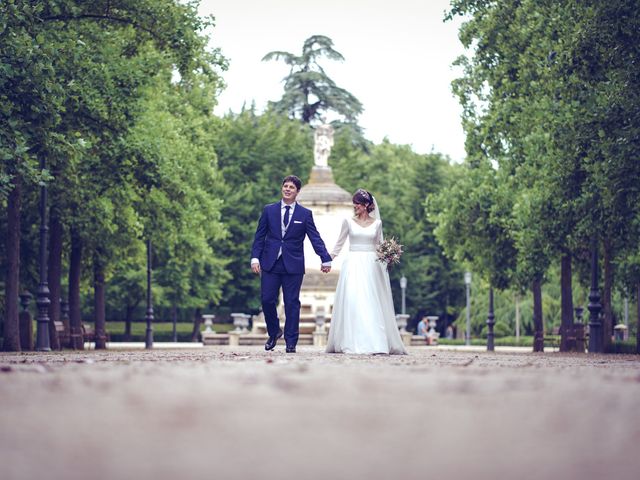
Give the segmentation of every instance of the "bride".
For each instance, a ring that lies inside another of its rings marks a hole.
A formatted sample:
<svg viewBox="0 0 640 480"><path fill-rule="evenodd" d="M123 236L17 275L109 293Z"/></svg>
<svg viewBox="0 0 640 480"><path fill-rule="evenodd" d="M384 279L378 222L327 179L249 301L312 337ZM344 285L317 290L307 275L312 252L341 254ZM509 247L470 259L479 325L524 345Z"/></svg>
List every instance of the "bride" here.
<svg viewBox="0 0 640 480"><path fill-rule="evenodd" d="M350 248L342 265L336 290L326 352L331 353L376 354L406 354L396 323L389 278L386 265L377 261L376 247L383 241L382 226L374 197L366 190L358 189L352 197L355 217L343 220L341 231L335 246L331 253L332 258L338 256L348 236L350 243Z"/></svg>

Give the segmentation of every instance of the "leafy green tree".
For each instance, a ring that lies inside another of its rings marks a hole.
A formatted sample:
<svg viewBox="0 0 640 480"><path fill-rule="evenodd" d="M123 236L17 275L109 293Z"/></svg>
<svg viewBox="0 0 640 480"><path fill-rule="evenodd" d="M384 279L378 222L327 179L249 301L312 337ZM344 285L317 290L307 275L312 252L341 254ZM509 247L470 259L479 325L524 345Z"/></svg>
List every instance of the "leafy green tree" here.
<svg viewBox="0 0 640 480"><path fill-rule="evenodd" d="M626 182L637 174L637 164L627 161L637 149L631 112L637 104L637 89L633 86L637 78L631 65L637 60L637 10L630 1L599 2L504 1L463 0L452 2L452 14L466 14L470 19L461 30L461 40L467 47L474 45L473 58L460 60L466 74L455 86L464 106L468 151L475 151L490 158L513 175L520 200L516 202L517 238L521 274L540 276L550 258L561 256L563 295L563 349L569 349L566 343L572 321L571 278L572 257L582 257L590 236L599 231L604 251L605 289L605 332L611 331L611 304L612 268L616 254L631 233L629 227L638 210L628 202L635 190ZM606 147L615 144L621 147L613 149Z"/></svg>
<svg viewBox="0 0 640 480"><path fill-rule="evenodd" d="M323 57L332 60L343 61L344 57L333 48L333 41L328 37L320 35L313 35L304 42L301 56L282 51L274 51L267 54L263 57L263 61L281 60L291 67L289 73L284 80L284 95L279 101L271 103L276 111L287 114L292 118L296 118L307 124L319 121L329 112L338 113L346 123L355 123L358 116L362 111L362 106L355 96L337 85L326 73L318 61Z"/></svg>
<svg viewBox="0 0 640 480"><path fill-rule="evenodd" d="M250 252L259 215L265 204L276 201L279 197L282 178L288 174L295 174L305 182L313 164L313 138L311 129L306 125L270 110L259 116L252 107L235 114L230 113L223 118L215 137L215 148L221 175L224 181L217 194L223 199L222 216L230 235L220 243L221 253L231 261L227 267L234 280L225 285L221 303L235 309L248 309L256 314L260 309L259 281L249 268Z"/></svg>
<svg viewBox="0 0 640 480"><path fill-rule="evenodd" d="M83 250L93 262L96 287L101 284L109 258L116 256L119 240L136 233L135 215L123 216L132 222L120 222L118 214L130 207L142 188L148 187L154 168L124 140L135 122L143 87L155 79L157 71L163 71L168 82L172 71L180 73L180 86L186 91L203 93L198 87L199 79L206 77L216 84L216 68L223 69L226 64L216 51L206 51L207 38L200 33L210 22L198 17L195 6L164 0L76 2L68 0L40 2L34 6L22 1L4 2L0 11L5 28L0 34L7 36L8 54L2 57L3 66L0 90L3 106L0 136L8 140L1 145L14 146L2 151L1 190L11 196L9 218L20 218L14 213L19 209L20 187L50 178L47 171L41 172L36 169L37 162L46 159L55 179L50 188L56 209L69 233L71 250L69 292L72 305L71 313L77 336L80 321L79 298ZM15 241L7 250L9 268L7 289L17 289L16 263L18 252ZM12 313L5 323L5 348L15 349L16 325ZM15 297L13 290L6 294L9 310L14 311ZM204 109L210 113L213 102L212 95L205 95L209 102ZM98 334L103 328L103 321L97 321ZM197 108L204 114L201 101Z"/></svg>
<svg viewBox="0 0 640 480"><path fill-rule="evenodd" d="M224 269L228 262L226 254L218 247L228 234L221 217L222 201L217 194L224 182L217 167L214 139L211 131L217 128L218 119L211 115L211 107L218 83L201 78L197 85L186 89L179 85L172 85L167 81L160 81L146 92L143 110L129 140L139 147L143 157L155 167L149 188L138 200L136 209L144 226L143 237L153 239L155 281L160 287L155 298L158 305L192 308L207 308L220 300L223 286L231 275Z"/></svg>
<svg viewBox="0 0 640 480"><path fill-rule="evenodd" d="M470 270L478 273L489 284L489 294L493 295L492 289L504 290L518 282L518 274L523 270L518 261L520 254L517 247L516 236L518 232L514 224L513 214L514 208L514 191L508 176L503 169L495 169L489 160L480 155L473 159L468 159L466 163L458 167L455 178L450 188L428 198L429 218L436 226L435 235L449 257L457 261L470 266ZM542 285L543 276L537 271L526 276L533 293L534 329L534 351L543 350ZM528 250L532 255L536 250Z"/></svg>
<svg viewBox="0 0 640 480"><path fill-rule="evenodd" d="M5 298L4 340L3 350L19 351L18 310L20 241L20 217L23 189L30 183L34 184L44 178L38 168L44 150L52 143L59 141L50 131L57 123L63 86L56 82L53 64L59 54L40 33L39 15L43 8L41 4L21 1L7 1L0 4L0 43L2 47L0 58L0 196L6 200L7 216Z"/></svg>

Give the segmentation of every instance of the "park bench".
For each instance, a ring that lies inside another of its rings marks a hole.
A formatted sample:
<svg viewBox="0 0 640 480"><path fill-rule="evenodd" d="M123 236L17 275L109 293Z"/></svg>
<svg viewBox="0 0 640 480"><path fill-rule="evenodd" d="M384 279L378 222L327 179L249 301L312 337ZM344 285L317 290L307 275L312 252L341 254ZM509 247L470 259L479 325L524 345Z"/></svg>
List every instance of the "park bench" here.
<svg viewBox="0 0 640 480"><path fill-rule="evenodd" d="M82 323L83 340L86 342L96 342L96 335L94 327L90 324L86 323ZM109 333L105 330L106 342L110 342L110 337Z"/></svg>
<svg viewBox="0 0 640 480"><path fill-rule="evenodd" d="M560 345L560 341L559 334L560 336L560 331L559 327L554 327L552 330L551 335L545 335L543 339L545 345L549 345L553 350L559 350Z"/></svg>
<svg viewBox="0 0 640 480"><path fill-rule="evenodd" d="M82 328L83 338L85 342L94 342L95 340L95 331L93 327L89 324L85 323L82 323Z"/></svg>
<svg viewBox="0 0 640 480"><path fill-rule="evenodd" d="M63 348L68 346L70 340L69 333L65 328L63 321L54 321L54 326L59 338L60 344Z"/></svg>

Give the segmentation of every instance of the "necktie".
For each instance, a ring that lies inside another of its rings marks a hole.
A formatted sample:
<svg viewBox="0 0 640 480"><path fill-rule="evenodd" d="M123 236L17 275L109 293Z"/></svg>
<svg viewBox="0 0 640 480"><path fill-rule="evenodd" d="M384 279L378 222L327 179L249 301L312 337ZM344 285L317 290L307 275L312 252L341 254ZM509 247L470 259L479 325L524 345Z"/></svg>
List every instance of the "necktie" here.
<svg viewBox="0 0 640 480"><path fill-rule="evenodd" d="M285 211L283 223L285 228L287 227L290 219L290 206L285 206Z"/></svg>

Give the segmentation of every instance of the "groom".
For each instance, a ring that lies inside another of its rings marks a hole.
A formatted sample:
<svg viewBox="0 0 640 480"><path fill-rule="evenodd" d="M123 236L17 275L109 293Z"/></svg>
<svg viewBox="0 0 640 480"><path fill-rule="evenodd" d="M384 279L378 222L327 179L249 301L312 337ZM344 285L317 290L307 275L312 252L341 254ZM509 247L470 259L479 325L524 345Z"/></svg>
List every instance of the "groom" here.
<svg viewBox="0 0 640 480"><path fill-rule="evenodd" d="M285 335L286 353L295 353L299 334L299 323L300 307L299 294L305 270L303 243L305 236L309 237L314 250L322 261L321 272L328 273L331 268L331 258L314 224L312 212L295 201L301 187L301 180L295 175L284 177L281 190L282 196L281 201L265 206L257 227L252 248L251 269L256 274L261 274L261 300L269 337L265 345L265 350L274 350L278 339ZM285 320L284 333L280 327L276 309L280 287L283 292L285 312Z"/></svg>

